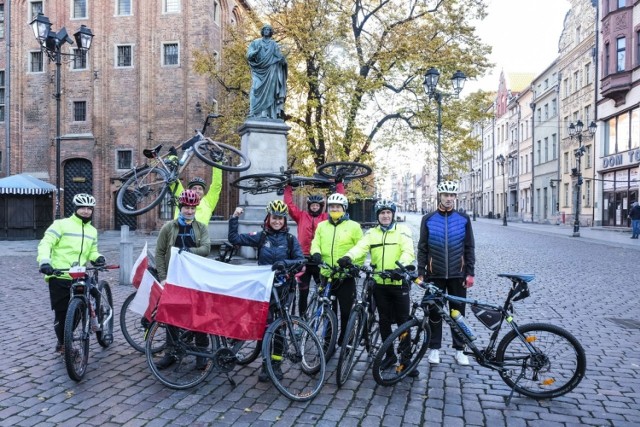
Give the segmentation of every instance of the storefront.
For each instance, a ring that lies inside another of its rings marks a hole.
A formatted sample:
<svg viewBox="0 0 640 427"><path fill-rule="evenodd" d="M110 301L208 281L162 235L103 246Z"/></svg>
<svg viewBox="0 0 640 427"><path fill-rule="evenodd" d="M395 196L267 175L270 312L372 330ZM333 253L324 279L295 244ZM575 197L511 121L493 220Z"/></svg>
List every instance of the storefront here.
<svg viewBox="0 0 640 427"><path fill-rule="evenodd" d="M638 182L639 172L638 163L640 160L640 149L637 149L603 158L602 168L600 171L600 176L602 180L602 226L614 226L621 227L630 226L630 222L627 218L628 212L632 203L638 201Z"/></svg>

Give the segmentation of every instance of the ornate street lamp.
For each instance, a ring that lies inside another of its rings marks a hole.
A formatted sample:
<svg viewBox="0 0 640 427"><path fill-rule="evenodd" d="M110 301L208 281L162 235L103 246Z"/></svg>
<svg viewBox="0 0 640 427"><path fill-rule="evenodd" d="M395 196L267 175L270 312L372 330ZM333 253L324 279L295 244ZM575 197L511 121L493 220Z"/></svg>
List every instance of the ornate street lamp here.
<svg viewBox="0 0 640 427"><path fill-rule="evenodd" d="M496 162L500 165L502 169L503 187L504 194L503 197L504 202L503 205L503 226L507 226L507 195L505 183L505 179L504 168L506 160L506 158L501 154L496 157Z"/></svg>
<svg viewBox="0 0 640 427"><path fill-rule="evenodd" d="M54 97L56 100L56 197L55 218L60 219L60 193L61 189L60 178L61 149L60 145L61 141L60 121L61 103L61 66L63 61L63 57L67 58L67 62L72 61L76 58L76 54L62 53L62 46L67 43L72 44L74 43L63 26L57 33L50 30L52 25L47 17L40 13L29 25L31 26L35 37L39 44L42 52L45 52L50 61L56 63L56 90ZM83 25L80 28L74 35L75 41L82 55L85 55L91 46L93 35L90 29Z"/></svg>
<svg viewBox="0 0 640 427"><path fill-rule="evenodd" d="M583 131L583 122L579 119L575 124L571 122L568 128L569 134L571 139L577 138L579 147L573 151L576 158L576 168L572 169L572 176L576 178L576 196L575 213L573 233L573 237L580 237L580 222L581 200L581 187L583 183L583 179L581 171L581 158L586 151L586 147L583 144L583 136L592 138L595 134L597 127L596 123L592 121L589 126L588 129Z"/></svg>
<svg viewBox="0 0 640 427"><path fill-rule="evenodd" d="M441 183L442 175L441 161L442 127L442 99L444 98L453 96L458 97L464 86L466 79L465 74L459 70L454 73L451 79L454 92L453 94L445 93L437 90L437 86L439 81L440 73L436 68L432 67L425 73L423 85L424 89L429 98L436 100L438 108L437 130L438 134L437 149L437 184Z"/></svg>

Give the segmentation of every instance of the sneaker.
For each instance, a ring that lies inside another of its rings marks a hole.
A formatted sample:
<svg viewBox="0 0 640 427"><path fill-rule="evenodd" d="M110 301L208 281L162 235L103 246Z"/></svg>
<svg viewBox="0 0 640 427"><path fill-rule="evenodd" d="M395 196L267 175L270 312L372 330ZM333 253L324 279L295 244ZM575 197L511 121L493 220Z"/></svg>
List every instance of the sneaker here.
<svg viewBox="0 0 640 427"><path fill-rule="evenodd" d="M174 364L177 360L175 356L174 355L169 353L170 354L165 354L163 358L158 361L155 365L157 369L162 370L167 368Z"/></svg>
<svg viewBox="0 0 640 427"><path fill-rule="evenodd" d="M394 365L397 361L397 357L394 355L386 355L382 362L381 361L380 369L385 370L389 368Z"/></svg>
<svg viewBox="0 0 640 427"><path fill-rule="evenodd" d="M55 347L55 352L59 353L60 355L64 355L65 351L65 348L63 343L58 342Z"/></svg>
<svg viewBox="0 0 640 427"><path fill-rule="evenodd" d="M459 365L466 366L470 365L469 358L463 352L462 350L457 350L454 357L456 361Z"/></svg>
<svg viewBox="0 0 640 427"><path fill-rule="evenodd" d="M437 349L431 349L428 354L428 362L431 364L439 364L440 362L440 357L439 350Z"/></svg>

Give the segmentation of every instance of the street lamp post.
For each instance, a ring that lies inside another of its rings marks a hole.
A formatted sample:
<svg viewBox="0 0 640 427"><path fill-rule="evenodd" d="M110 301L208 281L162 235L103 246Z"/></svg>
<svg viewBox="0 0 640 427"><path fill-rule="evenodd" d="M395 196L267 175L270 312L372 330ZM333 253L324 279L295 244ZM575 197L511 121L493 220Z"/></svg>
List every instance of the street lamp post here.
<svg viewBox="0 0 640 427"><path fill-rule="evenodd" d="M579 120L575 123L570 123L568 128L569 134L571 139L577 138L579 147L573 151L576 158L576 167L572 171L572 176L576 178L576 198L575 213L573 233L573 237L580 237L580 221L581 199L581 187L583 183L583 179L581 169L581 158L586 151L586 147L583 144L583 134L592 138L595 134L597 126L593 120L587 130L583 130L583 122Z"/></svg>
<svg viewBox="0 0 640 427"><path fill-rule="evenodd" d="M454 91L453 95L446 93L437 90L437 85L440 77L440 73L436 68L432 67L425 73L423 85L426 92L430 99L435 99L438 107L437 124L437 184L441 183L442 173L441 163L442 131L442 98L453 96L457 97L462 90L467 77L462 71L458 70L454 73L451 79Z"/></svg>
<svg viewBox="0 0 640 427"><path fill-rule="evenodd" d="M477 171L478 170L476 170L472 168L470 172L471 172L471 183L472 183L471 187L472 209L472 217L473 221L476 221L476 201L475 188L477 184L477 180L475 176Z"/></svg>
<svg viewBox="0 0 640 427"><path fill-rule="evenodd" d="M503 195L503 226L507 226L507 203L505 178L504 169L506 158L501 154L496 157L496 159L497 163L501 166L502 170L503 190L504 194Z"/></svg>
<svg viewBox="0 0 640 427"><path fill-rule="evenodd" d="M75 59L77 55L72 53L62 53L62 46L66 43L73 44L73 40L68 35L66 28L62 28L57 32L50 31L52 25L47 17L41 13L29 24L32 28L34 35L40 46L41 51L46 54L50 61L55 63L56 67L56 91L54 97L56 100L56 170L56 197L55 218L60 219L60 203L61 179L60 175L61 151L61 67L64 58L68 58L67 61L71 61ZM90 29L82 24L80 28L74 35L75 40L82 55L85 55L91 46L93 35Z"/></svg>

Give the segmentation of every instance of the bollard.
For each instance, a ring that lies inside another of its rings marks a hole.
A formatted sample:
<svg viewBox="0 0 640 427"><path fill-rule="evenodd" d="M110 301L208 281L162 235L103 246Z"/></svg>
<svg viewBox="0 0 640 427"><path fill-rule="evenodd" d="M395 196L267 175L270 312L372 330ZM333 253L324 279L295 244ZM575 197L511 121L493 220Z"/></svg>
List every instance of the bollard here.
<svg viewBox="0 0 640 427"><path fill-rule="evenodd" d="M130 280L131 272L133 265L133 243L129 239L129 225L121 225L120 256L119 283L122 285L131 285Z"/></svg>

